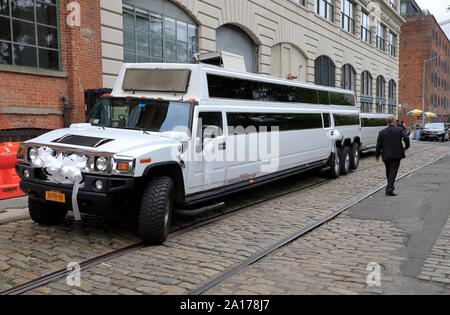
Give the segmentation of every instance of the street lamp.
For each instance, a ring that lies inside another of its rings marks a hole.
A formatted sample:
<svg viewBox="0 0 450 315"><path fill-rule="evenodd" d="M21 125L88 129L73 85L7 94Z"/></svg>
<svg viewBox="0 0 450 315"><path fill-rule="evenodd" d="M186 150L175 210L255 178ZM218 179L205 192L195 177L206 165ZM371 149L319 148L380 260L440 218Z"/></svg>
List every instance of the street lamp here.
<svg viewBox="0 0 450 315"><path fill-rule="evenodd" d="M426 63L430 62L445 55L438 55L440 56L436 56L429 59L424 59L423 66L423 82L422 101L422 127L424 127L425 121L425 115L424 117L425 109L425 84L426 70Z"/></svg>

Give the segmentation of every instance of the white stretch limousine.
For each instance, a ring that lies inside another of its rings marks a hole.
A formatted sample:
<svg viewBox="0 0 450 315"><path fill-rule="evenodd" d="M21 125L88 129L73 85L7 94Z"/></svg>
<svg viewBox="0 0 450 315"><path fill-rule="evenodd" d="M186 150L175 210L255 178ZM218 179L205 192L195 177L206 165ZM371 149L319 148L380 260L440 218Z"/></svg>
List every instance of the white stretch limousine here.
<svg viewBox="0 0 450 315"><path fill-rule="evenodd" d="M217 208L220 204L208 204L232 193L316 168L327 168L333 179L358 167L361 145L359 112L355 105L355 94L351 91L305 84L264 76L227 70L211 66L185 64L124 64L112 94L101 99L88 117L88 123L72 125L69 129L56 130L22 144L18 152L17 172L21 178L21 189L29 195L29 209L32 220L44 224L55 224L66 216L68 209L73 210L76 219L80 219L79 212L109 214L124 211L135 211L138 216L140 237L148 243L157 244L164 242L168 234L171 218L174 211L190 215Z"/></svg>
<svg viewBox="0 0 450 315"><path fill-rule="evenodd" d="M393 115L385 114L380 114L360 113L361 121L361 144L362 142L361 151L365 152L376 149L377 142L378 136L380 131L384 129L388 126L387 119Z"/></svg>

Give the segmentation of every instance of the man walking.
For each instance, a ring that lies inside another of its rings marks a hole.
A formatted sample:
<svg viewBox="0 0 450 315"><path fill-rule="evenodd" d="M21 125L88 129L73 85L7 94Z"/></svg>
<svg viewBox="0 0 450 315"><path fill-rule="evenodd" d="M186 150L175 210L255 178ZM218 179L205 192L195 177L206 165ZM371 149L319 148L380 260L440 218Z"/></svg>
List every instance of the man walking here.
<svg viewBox="0 0 450 315"><path fill-rule="evenodd" d="M405 158L405 151L410 148L410 141L404 129L396 126L396 120L392 115L388 120L389 127L381 131L378 138L376 150L376 161L379 162L381 155L385 164L388 184L386 191L386 195L391 196L396 196L394 186L400 165L400 161ZM403 148L402 138L405 144Z"/></svg>

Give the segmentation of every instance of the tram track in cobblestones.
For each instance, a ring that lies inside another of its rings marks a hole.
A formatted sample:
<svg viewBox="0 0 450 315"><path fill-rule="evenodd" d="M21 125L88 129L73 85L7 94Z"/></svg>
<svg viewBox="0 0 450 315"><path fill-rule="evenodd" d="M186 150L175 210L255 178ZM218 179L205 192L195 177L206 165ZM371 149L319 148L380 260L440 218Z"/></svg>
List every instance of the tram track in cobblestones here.
<svg viewBox="0 0 450 315"><path fill-rule="evenodd" d="M257 253L248 259L222 272L207 282L193 290L188 291L185 295L200 295L204 293L225 281L236 274L246 269L246 268L259 261L270 254L294 241L295 241L335 218L352 207L377 193L388 186L385 184L368 193L362 197L344 206L338 210L325 217L287 237L279 242L264 250ZM449 156L450 152L426 164L416 168L398 177L396 181L399 181L416 172L445 158Z"/></svg>
<svg viewBox="0 0 450 315"><path fill-rule="evenodd" d="M322 185L331 181L329 178L320 180L308 185L297 188L239 207L230 210L224 213L184 226L172 230L169 237L174 237L227 218L241 212L283 197ZM291 240L284 240L274 246L274 249L271 248L260 253L229 271L222 274L223 279L217 282L217 278L198 290L191 291L189 294L201 294L201 291L212 283L210 288L236 273L244 268L266 256L277 249L296 239L335 217L350 207L373 194L364 197L347 207L338 211L307 228L303 229L299 235ZM52 273L7 290L0 293L0 295L18 295L23 294L68 276L72 270L62 269ZM139 242L87 260L79 264L82 271L110 260L130 253L146 247L145 243ZM0 221L0 225L21 220L28 219L25 217L18 217L16 218L11 218L9 222L6 220ZM375 164L352 172L358 172L377 167L383 164ZM432 149L437 146L434 146L423 150L411 152L409 156ZM417 169L402 176L400 179L417 170ZM380 187L378 191L384 187Z"/></svg>

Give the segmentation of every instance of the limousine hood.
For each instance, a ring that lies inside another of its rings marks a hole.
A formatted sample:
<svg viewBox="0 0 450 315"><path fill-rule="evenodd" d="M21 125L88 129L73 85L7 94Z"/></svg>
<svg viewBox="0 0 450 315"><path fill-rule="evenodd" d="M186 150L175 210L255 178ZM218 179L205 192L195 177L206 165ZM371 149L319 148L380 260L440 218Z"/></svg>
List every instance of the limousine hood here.
<svg viewBox="0 0 450 315"><path fill-rule="evenodd" d="M146 132L139 130L132 130L96 127L89 124L80 124L78 125L73 125L69 128L52 131L32 140L28 142L46 145L50 147L55 147L53 146L72 148L92 152L106 152L123 155L141 148L151 146L169 146L176 145L188 138L187 134L179 132L153 133Z"/></svg>

